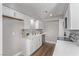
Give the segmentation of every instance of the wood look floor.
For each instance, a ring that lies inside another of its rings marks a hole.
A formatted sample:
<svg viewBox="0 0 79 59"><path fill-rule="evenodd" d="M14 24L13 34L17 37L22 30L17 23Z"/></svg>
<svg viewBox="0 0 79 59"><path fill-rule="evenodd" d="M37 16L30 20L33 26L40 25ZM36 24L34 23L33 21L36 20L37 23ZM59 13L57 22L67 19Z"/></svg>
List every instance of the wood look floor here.
<svg viewBox="0 0 79 59"><path fill-rule="evenodd" d="M55 44L44 43L36 52L31 55L34 56L52 56L54 51L55 45Z"/></svg>

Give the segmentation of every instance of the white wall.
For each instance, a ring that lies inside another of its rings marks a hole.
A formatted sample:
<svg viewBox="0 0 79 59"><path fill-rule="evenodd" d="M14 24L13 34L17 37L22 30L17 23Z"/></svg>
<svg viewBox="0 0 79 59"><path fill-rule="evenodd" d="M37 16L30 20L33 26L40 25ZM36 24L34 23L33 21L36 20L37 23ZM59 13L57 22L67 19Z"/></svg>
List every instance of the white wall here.
<svg viewBox="0 0 79 59"><path fill-rule="evenodd" d="M1 10L2 12L1 8L2 9L1 7L1 2L0 5L0 55L2 55L2 15L1 17L2 13Z"/></svg>
<svg viewBox="0 0 79 59"><path fill-rule="evenodd" d="M58 35L59 22L57 21L52 22L54 21L50 22L46 22L45 25L45 30L46 36L45 37L45 41L51 43L56 43Z"/></svg>
<svg viewBox="0 0 79 59"><path fill-rule="evenodd" d="M57 37L59 37L61 39L65 38L64 37L64 19L57 19L60 21L53 21L52 23L52 21L44 23L47 25L45 25L46 29L45 31L46 33L46 41L49 42L53 42L51 43L56 42Z"/></svg>
<svg viewBox="0 0 79 59"><path fill-rule="evenodd" d="M59 19L59 36L60 38L64 37L64 19Z"/></svg>
<svg viewBox="0 0 79 59"><path fill-rule="evenodd" d="M17 20L4 17L3 18L3 55L14 55L18 53L19 52L23 52L21 51L25 50L25 41L26 40L22 39L22 33L21 35L22 31L20 30L22 30L24 25L22 21L19 21Z"/></svg>

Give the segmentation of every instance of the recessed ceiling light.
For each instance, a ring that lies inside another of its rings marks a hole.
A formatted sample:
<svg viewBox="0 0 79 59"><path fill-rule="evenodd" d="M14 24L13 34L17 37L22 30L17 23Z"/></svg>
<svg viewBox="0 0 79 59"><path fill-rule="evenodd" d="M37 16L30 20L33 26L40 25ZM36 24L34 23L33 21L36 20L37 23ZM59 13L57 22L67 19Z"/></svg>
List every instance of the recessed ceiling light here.
<svg viewBox="0 0 79 59"><path fill-rule="evenodd" d="M49 15L52 16L52 14Z"/></svg>
<svg viewBox="0 0 79 59"><path fill-rule="evenodd" d="M34 19L31 19L30 21L33 26L34 23Z"/></svg>

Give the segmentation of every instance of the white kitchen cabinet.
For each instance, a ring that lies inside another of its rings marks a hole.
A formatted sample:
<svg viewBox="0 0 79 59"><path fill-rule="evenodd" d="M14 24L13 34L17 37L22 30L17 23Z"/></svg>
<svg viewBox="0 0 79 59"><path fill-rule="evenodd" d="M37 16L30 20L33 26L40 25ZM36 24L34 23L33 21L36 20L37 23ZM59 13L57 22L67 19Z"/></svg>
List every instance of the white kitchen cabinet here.
<svg viewBox="0 0 79 59"><path fill-rule="evenodd" d="M38 35L38 45L37 43L39 49L39 46L41 46L42 42L42 35Z"/></svg>
<svg viewBox="0 0 79 59"><path fill-rule="evenodd" d="M44 23L45 22L41 21L39 23L39 29L44 29Z"/></svg>
<svg viewBox="0 0 79 59"><path fill-rule="evenodd" d="M23 14L13 9L3 6L2 5L3 12L2 12L4 16L12 17L15 18L24 20L26 16Z"/></svg>
<svg viewBox="0 0 79 59"><path fill-rule="evenodd" d="M21 13L13 9L3 6L2 7L3 11L3 15L10 17L17 18L15 19L20 19L24 20L24 29L44 29L44 25L42 21L36 20L35 22L35 19L33 24L31 24L31 20L32 20L34 19Z"/></svg>
<svg viewBox="0 0 79 59"><path fill-rule="evenodd" d="M20 19L24 20L24 18L27 17L23 14L15 10L14 11L14 17Z"/></svg>
<svg viewBox="0 0 79 59"><path fill-rule="evenodd" d="M35 35L31 36L30 35L27 39L26 37L26 55L30 55L34 53L42 44L42 38L41 37L43 36L39 35Z"/></svg>
<svg viewBox="0 0 79 59"><path fill-rule="evenodd" d="M79 3L71 3L70 5L70 9L71 21L71 29L75 29L79 30Z"/></svg>
<svg viewBox="0 0 79 59"><path fill-rule="evenodd" d="M25 29L44 29L44 23L43 22L38 20L34 20L33 18L27 17L26 18L24 21L25 26L24 24Z"/></svg>
<svg viewBox="0 0 79 59"><path fill-rule="evenodd" d="M44 29L44 22L39 20L36 20L35 23L35 29Z"/></svg>
<svg viewBox="0 0 79 59"><path fill-rule="evenodd" d="M70 3L68 9L67 9L65 17L67 17L67 29L70 30L79 30L79 3Z"/></svg>
<svg viewBox="0 0 79 59"><path fill-rule="evenodd" d="M25 20L24 21L24 29L39 29L38 24L36 24L36 22L33 18L26 16Z"/></svg>
<svg viewBox="0 0 79 59"><path fill-rule="evenodd" d="M3 15L7 16L14 17L14 10L11 9L7 7L3 6L2 7L2 11Z"/></svg>
<svg viewBox="0 0 79 59"><path fill-rule="evenodd" d="M8 7L2 6L2 11L3 15L5 15L9 16L10 9Z"/></svg>
<svg viewBox="0 0 79 59"><path fill-rule="evenodd" d="M42 25L43 25L41 21L39 23L39 29L42 29Z"/></svg>
<svg viewBox="0 0 79 59"><path fill-rule="evenodd" d="M29 18L27 16L24 20L24 29L31 29L31 23Z"/></svg>
<svg viewBox="0 0 79 59"><path fill-rule="evenodd" d="M35 29L39 29L39 22L41 21L37 20L35 22Z"/></svg>

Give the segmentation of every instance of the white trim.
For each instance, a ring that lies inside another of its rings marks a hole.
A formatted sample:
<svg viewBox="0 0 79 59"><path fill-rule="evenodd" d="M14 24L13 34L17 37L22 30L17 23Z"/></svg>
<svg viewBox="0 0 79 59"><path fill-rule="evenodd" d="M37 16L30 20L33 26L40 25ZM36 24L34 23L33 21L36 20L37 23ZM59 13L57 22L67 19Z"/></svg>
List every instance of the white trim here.
<svg viewBox="0 0 79 59"><path fill-rule="evenodd" d="M22 51L19 52L12 56L18 56L22 54L24 52Z"/></svg>
<svg viewBox="0 0 79 59"><path fill-rule="evenodd" d="M56 42L48 41L46 41L47 43L56 44Z"/></svg>

